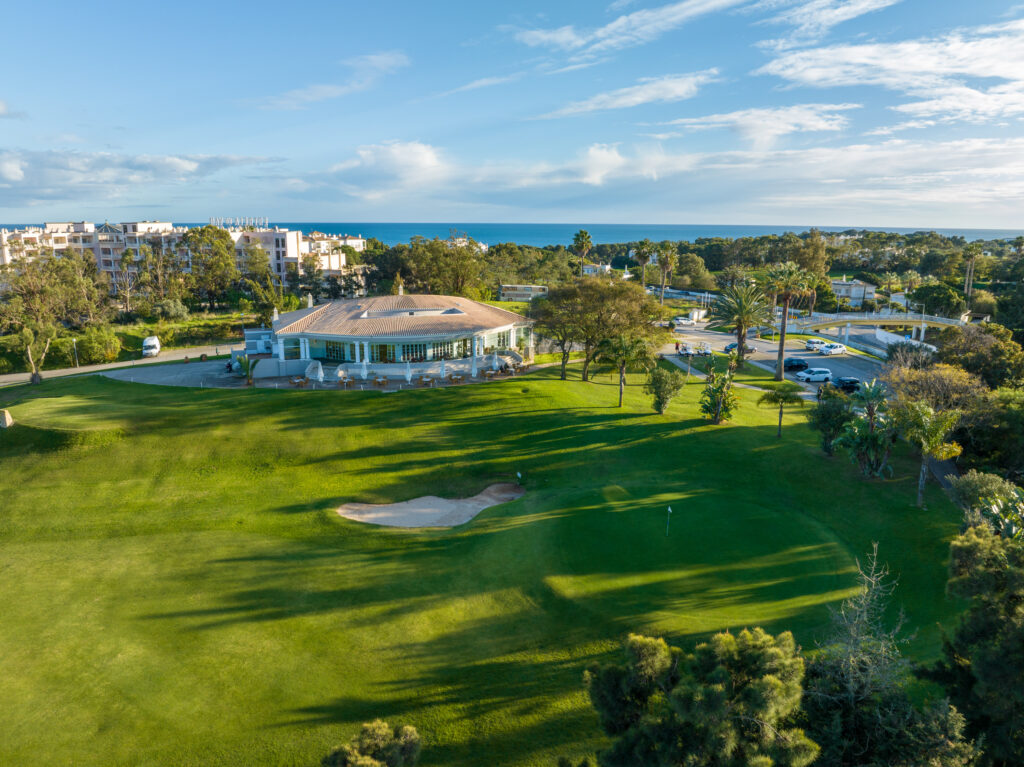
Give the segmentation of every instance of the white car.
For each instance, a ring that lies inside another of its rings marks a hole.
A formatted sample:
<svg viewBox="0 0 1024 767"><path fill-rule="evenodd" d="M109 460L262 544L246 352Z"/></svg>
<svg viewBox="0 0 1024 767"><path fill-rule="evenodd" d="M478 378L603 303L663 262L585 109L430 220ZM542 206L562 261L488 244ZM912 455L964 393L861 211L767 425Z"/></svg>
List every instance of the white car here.
<svg viewBox="0 0 1024 767"><path fill-rule="evenodd" d="M834 343L830 343L819 348L819 353L826 356L847 353L847 349L844 344Z"/></svg>
<svg viewBox="0 0 1024 767"><path fill-rule="evenodd" d="M805 345L805 349L809 351L815 351L828 344L828 342L820 339L813 338L806 340Z"/></svg>
<svg viewBox="0 0 1024 767"><path fill-rule="evenodd" d="M799 372L794 376L798 380L808 382L829 382L832 378L832 374L831 370L824 368L811 368Z"/></svg>
<svg viewBox="0 0 1024 767"><path fill-rule="evenodd" d="M686 316L678 316L673 319L673 323L677 326L695 326L696 322L690 318Z"/></svg>

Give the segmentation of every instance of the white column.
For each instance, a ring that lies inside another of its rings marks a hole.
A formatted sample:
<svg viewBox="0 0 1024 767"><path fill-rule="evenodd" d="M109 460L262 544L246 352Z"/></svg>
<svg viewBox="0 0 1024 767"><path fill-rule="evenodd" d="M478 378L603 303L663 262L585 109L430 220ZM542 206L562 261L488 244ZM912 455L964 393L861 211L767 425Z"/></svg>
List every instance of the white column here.
<svg viewBox="0 0 1024 767"><path fill-rule="evenodd" d="M360 354L360 344L357 342L353 344L354 348L354 361L357 365L361 361Z"/></svg>
<svg viewBox="0 0 1024 767"><path fill-rule="evenodd" d="M844 343L849 343L849 338L851 326L852 323L847 323L845 333Z"/></svg>
<svg viewBox="0 0 1024 767"><path fill-rule="evenodd" d="M926 324L922 322L921 326L920 327L920 341L925 341Z"/></svg>
<svg viewBox="0 0 1024 767"><path fill-rule="evenodd" d="M364 359L368 364L370 361L370 355L369 342L363 342L364 349L363 350L364 355Z"/></svg>

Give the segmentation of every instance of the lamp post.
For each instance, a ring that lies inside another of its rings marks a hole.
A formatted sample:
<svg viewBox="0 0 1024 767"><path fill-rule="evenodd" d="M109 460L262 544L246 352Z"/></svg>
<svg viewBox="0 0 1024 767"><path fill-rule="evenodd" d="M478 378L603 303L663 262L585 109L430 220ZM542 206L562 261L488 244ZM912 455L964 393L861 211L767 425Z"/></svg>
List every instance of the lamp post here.
<svg viewBox="0 0 1024 767"><path fill-rule="evenodd" d="M672 511L671 506L667 507L666 528L666 538L669 534L669 529Z"/></svg>
<svg viewBox="0 0 1024 767"><path fill-rule="evenodd" d="M73 338L73 346L75 361L75 368L79 367L79 361L77 353L77 338Z"/></svg>

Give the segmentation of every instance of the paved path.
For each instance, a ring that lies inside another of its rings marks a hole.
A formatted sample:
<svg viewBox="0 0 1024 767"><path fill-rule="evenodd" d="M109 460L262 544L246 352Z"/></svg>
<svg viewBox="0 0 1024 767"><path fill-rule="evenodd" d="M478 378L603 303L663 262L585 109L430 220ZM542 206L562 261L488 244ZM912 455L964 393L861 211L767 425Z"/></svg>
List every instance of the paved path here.
<svg viewBox="0 0 1024 767"><path fill-rule="evenodd" d="M232 347L227 344L180 348L163 350L157 358L149 358L145 360L135 360L42 371L43 379L55 378L129 368L141 369L158 363L171 361L182 360L186 357L193 358L198 358L203 354L210 356L229 353ZM0 386L28 383L31 379L28 372L0 375ZM236 347L241 349L241 342L237 342Z"/></svg>

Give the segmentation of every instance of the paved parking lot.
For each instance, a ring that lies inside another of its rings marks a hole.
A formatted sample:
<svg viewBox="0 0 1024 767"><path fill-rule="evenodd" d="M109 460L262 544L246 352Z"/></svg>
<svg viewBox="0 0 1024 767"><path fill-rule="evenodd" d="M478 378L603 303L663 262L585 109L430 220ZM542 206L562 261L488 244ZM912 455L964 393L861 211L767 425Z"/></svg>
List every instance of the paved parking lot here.
<svg viewBox="0 0 1024 767"><path fill-rule="evenodd" d="M786 358L798 357L807 360L809 367L827 368L831 370L834 378L850 376L869 381L878 376L882 363L876 359L854 354L826 356L805 350L803 340L786 341ZM725 346L735 341L735 337L727 334L705 330L699 326L695 328L682 328L674 335L681 341L686 341L696 346L702 343L708 343L714 351L723 352ZM757 350L748 358L774 369L777 358L778 343L767 338L748 341L748 345ZM795 381L795 371L786 373L786 379Z"/></svg>

